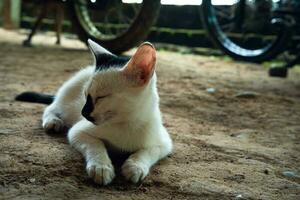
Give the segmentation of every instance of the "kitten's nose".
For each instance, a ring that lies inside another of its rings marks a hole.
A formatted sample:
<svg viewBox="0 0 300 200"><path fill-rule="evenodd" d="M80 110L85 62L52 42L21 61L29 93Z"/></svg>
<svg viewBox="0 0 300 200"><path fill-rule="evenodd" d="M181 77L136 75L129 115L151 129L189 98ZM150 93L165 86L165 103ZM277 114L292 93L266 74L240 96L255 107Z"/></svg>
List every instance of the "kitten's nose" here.
<svg viewBox="0 0 300 200"><path fill-rule="evenodd" d="M88 121L93 122L95 121L95 119L89 115L92 113L92 112L94 108L91 96L89 95L88 94L86 104L84 106L81 113Z"/></svg>

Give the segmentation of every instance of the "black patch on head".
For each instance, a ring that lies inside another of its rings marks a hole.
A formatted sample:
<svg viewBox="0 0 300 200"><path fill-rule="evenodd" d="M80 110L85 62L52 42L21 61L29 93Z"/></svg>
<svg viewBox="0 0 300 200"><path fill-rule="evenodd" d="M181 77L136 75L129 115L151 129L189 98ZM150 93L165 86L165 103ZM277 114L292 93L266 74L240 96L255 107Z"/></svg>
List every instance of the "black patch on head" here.
<svg viewBox="0 0 300 200"><path fill-rule="evenodd" d="M94 108L93 102L91 96L89 95L88 94L86 102L83 108L81 113L83 117L84 117L89 121L93 122L94 120L90 115L92 112Z"/></svg>
<svg viewBox="0 0 300 200"><path fill-rule="evenodd" d="M130 58L128 57L119 57L114 55L108 54L103 54L96 56L96 71L99 71L111 68L121 68L128 62Z"/></svg>

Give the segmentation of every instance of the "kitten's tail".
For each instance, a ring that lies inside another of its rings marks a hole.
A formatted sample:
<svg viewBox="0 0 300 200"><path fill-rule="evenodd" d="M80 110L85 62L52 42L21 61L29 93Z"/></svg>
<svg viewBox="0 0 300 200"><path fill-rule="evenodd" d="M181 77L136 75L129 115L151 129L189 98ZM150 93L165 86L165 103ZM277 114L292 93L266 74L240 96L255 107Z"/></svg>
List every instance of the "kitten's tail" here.
<svg viewBox="0 0 300 200"><path fill-rule="evenodd" d="M55 96L51 95L44 94L35 92L23 92L15 97L15 100L20 101L36 103L49 104L51 104L53 101Z"/></svg>

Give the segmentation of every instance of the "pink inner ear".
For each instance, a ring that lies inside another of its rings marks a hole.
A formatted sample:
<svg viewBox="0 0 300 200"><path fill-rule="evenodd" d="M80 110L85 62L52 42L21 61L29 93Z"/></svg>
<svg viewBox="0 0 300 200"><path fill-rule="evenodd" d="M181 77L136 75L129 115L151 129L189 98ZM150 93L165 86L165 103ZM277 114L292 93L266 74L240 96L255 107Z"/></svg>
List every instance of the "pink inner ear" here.
<svg viewBox="0 0 300 200"><path fill-rule="evenodd" d="M150 45L151 44L145 43L138 48L136 52L127 65L126 69L125 70L125 74L133 76L137 79L138 83L144 84L149 81L153 74L155 68L156 58L156 52L154 48Z"/></svg>

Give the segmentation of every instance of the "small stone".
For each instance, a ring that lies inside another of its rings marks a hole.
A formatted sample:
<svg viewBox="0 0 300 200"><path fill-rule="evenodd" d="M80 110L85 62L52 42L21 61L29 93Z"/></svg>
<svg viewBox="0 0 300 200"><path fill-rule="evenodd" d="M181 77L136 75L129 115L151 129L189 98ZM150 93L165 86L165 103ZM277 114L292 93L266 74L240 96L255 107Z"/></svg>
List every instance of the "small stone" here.
<svg viewBox="0 0 300 200"><path fill-rule="evenodd" d="M284 171L282 174L287 177L292 178L300 178L300 176L295 173L296 172L290 171Z"/></svg>
<svg viewBox="0 0 300 200"><path fill-rule="evenodd" d="M249 91L242 91L244 92L237 93L235 96L235 97L240 98L256 98L258 95L258 93Z"/></svg>
<svg viewBox="0 0 300 200"><path fill-rule="evenodd" d="M226 180L230 181L234 181L240 183L244 181L245 177L243 174L237 174L223 178Z"/></svg>
<svg viewBox="0 0 300 200"><path fill-rule="evenodd" d="M29 181L31 183L33 183L37 180L34 178L30 178Z"/></svg>
<svg viewBox="0 0 300 200"><path fill-rule="evenodd" d="M209 93L215 93L216 91L216 89L214 88L208 88L205 90Z"/></svg>
<svg viewBox="0 0 300 200"><path fill-rule="evenodd" d="M0 135L6 135L14 132L10 129L3 129L1 130L0 131Z"/></svg>
<svg viewBox="0 0 300 200"><path fill-rule="evenodd" d="M145 193L149 190L145 187L141 187L140 190L141 192Z"/></svg>
<svg viewBox="0 0 300 200"><path fill-rule="evenodd" d="M243 195L241 194L236 194L234 199L243 199Z"/></svg>

